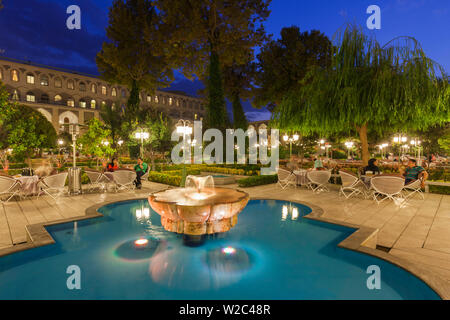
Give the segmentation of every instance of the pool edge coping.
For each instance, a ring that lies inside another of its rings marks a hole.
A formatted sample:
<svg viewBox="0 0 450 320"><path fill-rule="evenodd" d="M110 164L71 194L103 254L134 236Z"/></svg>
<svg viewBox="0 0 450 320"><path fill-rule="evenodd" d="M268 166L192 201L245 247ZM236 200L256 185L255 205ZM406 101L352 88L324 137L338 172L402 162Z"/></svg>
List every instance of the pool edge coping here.
<svg viewBox="0 0 450 320"><path fill-rule="evenodd" d="M425 283L443 300L450 300L450 289L442 284L447 283L441 276L434 274L416 263L395 256L380 250L376 249L376 242L378 229L349 223L324 217L325 211L319 206L303 201L289 200L273 197L274 198L260 197L250 197L250 200L273 200L291 202L308 206L312 211L303 218L345 227L356 230L338 244L338 247L370 255L388 262L410 273ZM147 200L147 198L129 196L123 199L108 201L93 205L85 209L85 215L52 221L26 225L27 238L27 242L0 249L0 257L19 252L52 244L56 243L45 227L67 223L103 217L103 214L99 213L98 209L108 205L136 200Z"/></svg>

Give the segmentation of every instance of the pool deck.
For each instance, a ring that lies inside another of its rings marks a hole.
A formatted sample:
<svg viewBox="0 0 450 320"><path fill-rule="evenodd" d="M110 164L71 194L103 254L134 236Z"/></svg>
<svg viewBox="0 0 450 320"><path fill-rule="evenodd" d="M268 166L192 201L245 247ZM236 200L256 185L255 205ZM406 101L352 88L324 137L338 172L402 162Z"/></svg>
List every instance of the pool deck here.
<svg viewBox="0 0 450 320"><path fill-rule="evenodd" d="M391 255L405 260L437 275L447 283L444 284L450 291L450 196L431 194L425 194L425 200L416 197L408 201L407 206L400 206L390 201L386 201L378 206L374 201L357 198L346 200L338 195L337 186L330 186L330 192L324 192L316 194L304 188L281 190L276 184L243 189L254 199L275 199L310 203L323 209L322 218L331 219L343 223L378 229L377 238L377 247ZM86 209L98 204L136 198L145 198L151 192L167 189L169 186L145 181L143 189L130 192L85 194L78 196L68 197L64 196L56 201L47 196L19 201L11 201L5 204L0 204L0 249L12 249L17 245L27 242L26 226L43 223L48 223L56 220L69 219L85 215ZM237 185L230 185L226 187L237 188Z"/></svg>

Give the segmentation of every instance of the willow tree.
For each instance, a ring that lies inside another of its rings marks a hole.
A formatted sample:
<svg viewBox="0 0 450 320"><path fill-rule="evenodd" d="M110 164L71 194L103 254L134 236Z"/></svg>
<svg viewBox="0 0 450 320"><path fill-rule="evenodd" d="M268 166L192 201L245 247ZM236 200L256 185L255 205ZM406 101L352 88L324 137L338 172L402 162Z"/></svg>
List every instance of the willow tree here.
<svg viewBox="0 0 450 320"><path fill-rule="evenodd" d="M280 127L298 130L304 133L316 132L322 135L356 131L360 136L363 162L367 163L369 157L368 130L382 131L386 128L405 131L413 129L423 129L435 124L443 123L449 120L450 92L448 82L441 68L427 57L420 45L415 39L408 37L399 37L382 46L374 39L364 34L360 28L349 26L341 32L337 33L333 49L331 66L327 68L315 67L305 78L305 85L288 95L276 109L273 116L275 121Z"/></svg>

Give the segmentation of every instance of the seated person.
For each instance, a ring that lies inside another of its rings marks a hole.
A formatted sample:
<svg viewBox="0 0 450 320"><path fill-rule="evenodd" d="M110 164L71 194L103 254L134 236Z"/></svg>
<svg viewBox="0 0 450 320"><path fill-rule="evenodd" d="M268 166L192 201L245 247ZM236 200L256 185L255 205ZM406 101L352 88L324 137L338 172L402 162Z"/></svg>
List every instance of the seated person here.
<svg viewBox="0 0 450 320"><path fill-rule="evenodd" d="M43 159L41 164L34 172L35 174L41 178L44 177L49 176L55 173L55 171L53 167L52 167L47 159Z"/></svg>
<svg viewBox="0 0 450 320"><path fill-rule="evenodd" d="M323 163L320 157L316 159L314 159L314 169L317 170L325 170L324 165L323 167Z"/></svg>
<svg viewBox="0 0 450 320"><path fill-rule="evenodd" d="M107 164L107 166L106 171L110 172L114 172L115 171L119 168L118 161L116 158L113 158L111 162Z"/></svg>
<svg viewBox="0 0 450 320"><path fill-rule="evenodd" d="M405 177L405 184L408 184L415 181L419 179L419 175L423 177L421 187L424 188L425 186L425 182L428 177L428 174L423 167L419 166L417 166L417 163L415 159L409 159L408 164L406 170L401 169L400 173Z"/></svg>
<svg viewBox="0 0 450 320"><path fill-rule="evenodd" d="M146 164L143 160L143 159L139 157L137 163L134 168L134 169L136 172L136 177L135 184L137 189L141 189L142 188L141 177L147 172L148 168L147 162Z"/></svg>
<svg viewBox="0 0 450 320"><path fill-rule="evenodd" d="M368 161L368 166L364 167L363 172L363 173L365 176L367 171L372 172L372 174L380 174L380 170L378 166L378 160L374 158L373 158Z"/></svg>

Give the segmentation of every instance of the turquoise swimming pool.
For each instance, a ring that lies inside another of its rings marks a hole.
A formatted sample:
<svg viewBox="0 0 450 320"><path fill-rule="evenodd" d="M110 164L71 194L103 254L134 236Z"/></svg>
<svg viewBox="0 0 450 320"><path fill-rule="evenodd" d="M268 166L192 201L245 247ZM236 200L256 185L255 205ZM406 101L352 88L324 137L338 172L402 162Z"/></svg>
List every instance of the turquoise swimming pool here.
<svg viewBox="0 0 450 320"><path fill-rule="evenodd" d="M213 236L194 246L188 246L182 236L165 231L160 224L160 216L150 209L147 200L134 200L105 206L99 210L105 217L48 227L50 233L55 240L55 244L17 253L0 258L0 299L219 299L439 299L438 295L419 279L402 269L376 258L337 247L338 243L350 235L355 230L301 218L312 210L303 205L280 201L265 200L251 201L240 215L238 224L227 233ZM376 265L381 270L381 289L369 290L367 286L368 267ZM66 271L71 266L79 267L81 288L70 290L66 284L71 274ZM135 240L142 240L142 245L136 244Z"/></svg>

